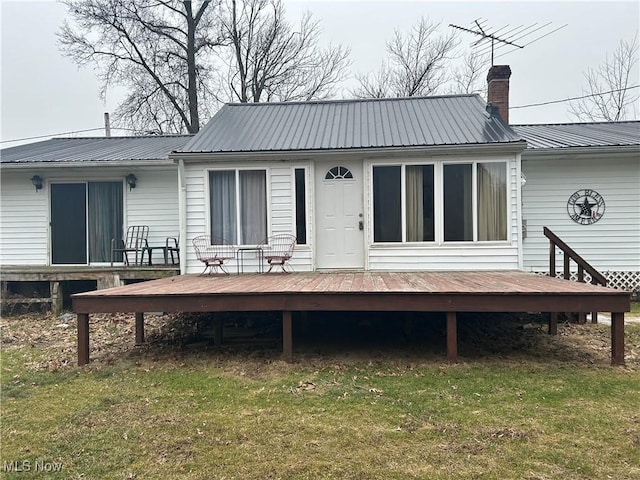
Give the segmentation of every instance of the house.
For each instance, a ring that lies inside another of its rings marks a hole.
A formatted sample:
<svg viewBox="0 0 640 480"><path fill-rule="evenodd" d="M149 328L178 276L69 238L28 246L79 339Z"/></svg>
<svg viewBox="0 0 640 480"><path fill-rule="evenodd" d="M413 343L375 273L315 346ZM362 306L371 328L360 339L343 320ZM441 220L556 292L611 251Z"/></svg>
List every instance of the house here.
<svg viewBox="0 0 640 480"><path fill-rule="evenodd" d="M293 233L298 240L292 266L297 271L359 270L372 271L453 270L524 270L545 273L548 268L548 242L541 233L545 224L608 276L612 286L638 291L639 254L638 145L638 123L508 126L510 67L494 65L488 75L490 105L475 94L437 97L225 105L196 136L166 136L56 139L2 150L0 257L4 280L10 266L63 268L80 265L104 273L109 261L109 242L130 225L150 225L149 244L161 246L169 235L181 237L181 273L199 273L203 270L190 243L194 237L207 233L242 247L231 271L258 271L255 245L271 234ZM97 286L122 284L123 276L142 278L139 269L121 269ZM126 184L126 177L135 178L135 189ZM32 184L33 178L42 180L42 190ZM159 252L154 252L154 263L160 263ZM581 216L583 205L590 217Z"/></svg>
<svg viewBox="0 0 640 480"><path fill-rule="evenodd" d="M120 238L129 225L149 225L149 245L163 245L167 236L178 236L179 225L177 167L168 157L169 152L180 148L189 140L190 136L148 136L141 137L60 138L3 149L0 158L1 174L0 199L0 261L4 289L7 281L51 281L51 290L59 288L58 281L88 280L99 286L117 285L127 278L156 278L161 273L110 268L111 238Z"/></svg>
<svg viewBox="0 0 640 480"><path fill-rule="evenodd" d="M382 271L431 270L477 270L518 269L523 267L521 208L521 154L527 144L477 94L421 98L380 99L225 105L197 135L169 157L177 162L180 175L180 211L185 212L180 231L187 247L195 236L208 233L237 245L253 246L272 233L294 233L299 241L292 262L295 271L360 270ZM181 272L198 274L203 268L188 246Z"/></svg>
<svg viewBox="0 0 640 480"><path fill-rule="evenodd" d="M624 122L530 125L514 125L513 129L527 141L527 148L522 155L522 171L527 182L522 189L522 215L526 233L523 240L524 270L536 272L548 272L549 241L543 236L543 225L551 229L606 277L609 286L632 292L640 292L640 121ZM563 265L560 257L555 264Z"/></svg>

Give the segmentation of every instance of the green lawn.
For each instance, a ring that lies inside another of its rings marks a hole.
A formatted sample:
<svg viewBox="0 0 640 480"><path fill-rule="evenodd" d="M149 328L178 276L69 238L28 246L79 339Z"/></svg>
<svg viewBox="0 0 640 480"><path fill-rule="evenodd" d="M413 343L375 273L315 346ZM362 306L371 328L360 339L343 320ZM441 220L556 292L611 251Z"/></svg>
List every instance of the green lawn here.
<svg viewBox="0 0 640 480"><path fill-rule="evenodd" d="M219 351L211 348L153 347L140 351L114 340L131 332L128 322L115 322L95 335L112 335L105 344L117 355L94 352L95 361L84 369L65 364L73 353L74 327L47 335L19 337L20 322L3 318L3 337L10 341L2 350L2 478L215 479L595 479L640 479L640 326L627 326L628 367L609 367L605 325L560 325L560 336L550 338L539 329L518 330L517 349L478 352L451 366L439 355L381 349L366 354L300 352L293 366L279 361L276 348L248 348ZM55 318L42 320L41 328L54 328ZM6 472L17 466L30 471Z"/></svg>

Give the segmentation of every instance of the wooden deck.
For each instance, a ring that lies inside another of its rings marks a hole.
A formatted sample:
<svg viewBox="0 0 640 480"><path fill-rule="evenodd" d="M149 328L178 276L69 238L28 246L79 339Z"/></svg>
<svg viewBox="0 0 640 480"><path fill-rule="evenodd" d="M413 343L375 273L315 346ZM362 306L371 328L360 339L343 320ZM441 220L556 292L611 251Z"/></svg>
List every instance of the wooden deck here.
<svg viewBox="0 0 640 480"><path fill-rule="evenodd" d="M1 265L0 270L0 279L2 291L2 298L0 302L2 308L22 304L28 305L37 304L48 304L55 313L60 313L63 307L63 282L84 281L95 281L98 289L112 287L130 281L136 281L156 279L177 275L181 272L178 265L135 266L80 266L58 265L49 266L35 265ZM22 297L10 298L5 293L9 291L9 282L18 284L22 282L49 282L49 295L41 298Z"/></svg>
<svg viewBox="0 0 640 480"><path fill-rule="evenodd" d="M283 340L284 358L289 362L292 358L292 311L406 311L447 313L447 353L450 360L457 359L456 312L548 312L550 316L550 334L554 331L557 312L589 312L606 311L612 313L612 364L624 364L624 312L630 311L630 298L628 293L599 286L562 280L519 271L452 271L448 272L359 272L244 275L178 276L130 285L73 295L73 307L78 316L78 362L83 365L89 361L89 314L105 312L136 312L136 342L143 341L143 312L154 311L177 312L252 311L283 311Z"/></svg>

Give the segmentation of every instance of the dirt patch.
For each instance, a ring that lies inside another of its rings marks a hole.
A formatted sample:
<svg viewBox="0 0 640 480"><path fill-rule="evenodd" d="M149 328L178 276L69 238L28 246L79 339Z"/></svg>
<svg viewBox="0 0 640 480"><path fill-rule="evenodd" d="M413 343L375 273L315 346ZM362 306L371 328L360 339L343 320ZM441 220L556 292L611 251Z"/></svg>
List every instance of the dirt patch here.
<svg viewBox="0 0 640 480"><path fill-rule="evenodd" d="M146 343L142 346L134 346L134 316L130 314L95 314L90 317L90 339L92 366L109 365L126 359L138 362L172 358L181 361L204 356L226 368L257 376L266 375L274 363L279 369L286 368L281 361L280 321L275 314L234 316L147 314L145 318ZM408 323L406 317L394 315L366 317L344 315L338 318L294 319L294 345L296 361L314 367L363 363L383 363L414 364L444 361L445 330L443 317L415 314ZM608 365L610 360L610 327L602 325L559 323L557 336L548 336L545 319L542 315L460 314L458 323L459 353L462 361L499 360L504 361L553 362L580 365ZM46 313L4 316L0 323L2 331L2 350L37 348L39 353L29 368L55 371L61 368L75 368L77 356L75 314L68 313L58 316ZM640 367L640 328L628 325L626 335L626 367L634 369ZM213 337L213 319L224 323L225 345L216 346Z"/></svg>

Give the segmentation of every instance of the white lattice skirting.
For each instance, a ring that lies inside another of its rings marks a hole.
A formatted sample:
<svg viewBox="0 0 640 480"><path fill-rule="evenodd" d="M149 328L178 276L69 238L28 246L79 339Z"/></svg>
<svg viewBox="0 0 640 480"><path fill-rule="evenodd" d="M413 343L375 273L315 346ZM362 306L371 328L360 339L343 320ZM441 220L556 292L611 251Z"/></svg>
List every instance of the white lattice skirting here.
<svg viewBox="0 0 640 480"><path fill-rule="evenodd" d="M624 272L608 271L606 272L601 272L607 280L607 286L616 289L618 289L630 292L635 295L640 291L640 272ZM572 272L570 279L577 282L577 272ZM587 283L591 283L591 276L585 272L584 276ZM558 271L556 276L562 277L564 272ZM547 275L547 272L534 272L543 275Z"/></svg>

